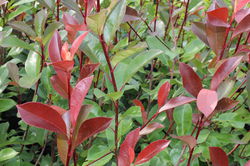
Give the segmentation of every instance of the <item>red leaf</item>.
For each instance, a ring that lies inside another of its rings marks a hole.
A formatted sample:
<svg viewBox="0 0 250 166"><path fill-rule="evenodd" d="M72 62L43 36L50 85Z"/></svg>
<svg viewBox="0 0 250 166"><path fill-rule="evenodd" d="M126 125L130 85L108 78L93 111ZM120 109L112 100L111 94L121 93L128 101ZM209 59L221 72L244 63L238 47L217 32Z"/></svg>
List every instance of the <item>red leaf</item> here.
<svg viewBox="0 0 250 166"><path fill-rule="evenodd" d="M165 82L160 88L158 92L158 108L162 107L166 102L170 91L171 86L169 82Z"/></svg>
<svg viewBox="0 0 250 166"><path fill-rule="evenodd" d="M190 150L194 148L196 146L197 142L197 140L192 136L179 136L171 135L172 138L175 138L180 140L187 144L188 144L188 145L190 149Z"/></svg>
<svg viewBox="0 0 250 166"><path fill-rule="evenodd" d="M148 161L160 152L166 148L167 148L170 143L170 141L168 140L159 140L154 142L153 142L149 144L146 148L141 151L138 155L135 162L135 165L138 165L144 163Z"/></svg>
<svg viewBox="0 0 250 166"><path fill-rule="evenodd" d="M199 77L193 70L190 66L184 63L180 63L179 67L180 73L182 77L183 83L184 88L191 94L195 97L197 97L197 96L199 92L202 88L202 83L200 78Z"/></svg>
<svg viewBox="0 0 250 166"><path fill-rule="evenodd" d="M127 6L126 9L125 15L122 22L126 22L138 20L140 19L139 15L137 11L138 10L136 10L132 8Z"/></svg>
<svg viewBox="0 0 250 166"><path fill-rule="evenodd" d="M202 89L198 95L197 98L197 106L199 111L200 111L207 117L213 112L217 104L218 100L217 94L216 91L206 89Z"/></svg>
<svg viewBox="0 0 250 166"><path fill-rule="evenodd" d="M235 8L234 13L235 13L245 6L246 5L248 5L246 4L250 2L250 0L235 0Z"/></svg>
<svg viewBox="0 0 250 166"><path fill-rule="evenodd" d="M91 77L87 77L78 82L77 84L73 90L71 94L70 103L70 114L71 122L73 126L74 127L76 123L77 118L84 99L88 92L92 82L93 78L93 76L89 76Z"/></svg>
<svg viewBox="0 0 250 166"><path fill-rule="evenodd" d="M221 8L220 8L207 12L208 19L207 22L212 25L215 26L229 27L230 26L227 22L228 16L228 9L225 7Z"/></svg>
<svg viewBox="0 0 250 166"><path fill-rule="evenodd" d="M193 21L192 26L191 28L194 34L207 45L209 45L207 38L206 31L206 25L203 23L198 22L194 22Z"/></svg>
<svg viewBox="0 0 250 166"><path fill-rule="evenodd" d="M89 76L99 67L100 63L95 63L97 64L85 64L82 68L80 72L80 77L79 78L80 80Z"/></svg>
<svg viewBox="0 0 250 166"><path fill-rule="evenodd" d="M59 31L55 31L55 32L50 42L48 47L49 53L50 58L52 62L56 62L61 61L61 49L62 47L61 38L58 32Z"/></svg>
<svg viewBox="0 0 250 166"><path fill-rule="evenodd" d="M210 87L211 90L216 90L217 88L224 79L239 65L241 61L242 57L243 56L234 56L236 57L232 57L225 60L219 67L216 71L212 79Z"/></svg>
<svg viewBox="0 0 250 166"><path fill-rule="evenodd" d="M196 100L196 98L189 97L183 96L179 96L174 98L173 98L168 101L165 105L160 108L159 113L161 113L162 112L176 107L179 106L189 103Z"/></svg>
<svg viewBox="0 0 250 166"><path fill-rule="evenodd" d="M88 32L84 32L84 33L77 37L72 44L70 51L71 56L74 57L75 54L82 42L85 37L87 36Z"/></svg>
<svg viewBox="0 0 250 166"><path fill-rule="evenodd" d="M226 154L221 148L217 147L209 147L210 156L213 166L229 166L228 158Z"/></svg>
<svg viewBox="0 0 250 166"><path fill-rule="evenodd" d="M83 122L79 130L77 138L75 145L75 147L76 147L84 141L94 135L108 128L112 120L112 118L101 117L97 117L95 118L89 119Z"/></svg>
<svg viewBox="0 0 250 166"><path fill-rule="evenodd" d="M27 102L27 103L19 105L17 105L17 108L20 114L23 121L32 126L49 130L54 132L59 133L66 135L66 126L60 114L55 110L48 105L43 104L41 103L31 102Z"/></svg>
<svg viewBox="0 0 250 166"><path fill-rule="evenodd" d="M60 70L64 72L68 73L73 69L74 65L74 61L70 60L65 60L67 61L61 61L52 63L53 66L56 72L57 70L57 73L59 69Z"/></svg>
<svg viewBox="0 0 250 166"><path fill-rule="evenodd" d="M240 23L246 16L250 14L250 9L249 8L247 9L242 9L237 12L235 16L235 21L236 19L237 23Z"/></svg>
<svg viewBox="0 0 250 166"><path fill-rule="evenodd" d="M164 125L161 124L156 122L154 122L150 124L145 127L141 130L139 134L142 135L146 135L156 130L156 129L163 128L164 128Z"/></svg>
<svg viewBox="0 0 250 166"><path fill-rule="evenodd" d="M134 148L139 139L139 134L140 128L138 128L132 131L128 134L123 142L120 147L118 158L118 165L121 166L130 166L134 159Z"/></svg>
<svg viewBox="0 0 250 166"><path fill-rule="evenodd" d="M58 134L57 137L57 147L59 155L59 156L61 160L64 164L65 166L66 164L67 157L68 151L68 140L66 136L64 135Z"/></svg>
<svg viewBox="0 0 250 166"><path fill-rule="evenodd" d="M50 107L58 112L61 116L68 111L66 111L66 110L60 107L55 105L51 105Z"/></svg>
<svg viewBox="0 0 250 166"><path fill-rule="evenodd" d="M250 20L249 22L250 18L250 15L249 15L245 17L244 17L239 24L238 24L233 32L232 38L233 38L240 34L244 32L246 32L250 31Z"/></svg>
<svg viewBox="0 0 250 166"><path fill-rule="evenodd" d="M142 102L136 99L134 99L133 102L135 105L140 107L141 109L141 111L143 122L144 123L148 122L147 121L147 112L146 112L144 107L142 103L140 103Z"/></svg>
<svg viewBox="0 0 250 166"><path fill-rule="evenodd" d="M50 80L53 87L63 98L68 99L68 88L67 84L63 83L59 78L58 75L55 75L51 77Z"/></svg>
<svg viewBox="0 0 250 166"><path fill-rule="evenodd" d="M231 109L235 107L239 102L231 99L229 98L223 98L220 100L219 101L215 109L217 112L223 112Z"/></svg>
<svg viewBox="0 0 250 166"><path fill-rule="evenodd" d="M246 164L243 166L250 166L250 160L248 160Z"/></svg>
<svg viewBox="0 0 250 166"><path fill-rule="evenodd" d="M65 42L62 47L61 52L61 57L63 60L64 61L68 60L72 61L74 59L70 57L72 56L71 55L69 51L68 43L66 42Z"/></svg>

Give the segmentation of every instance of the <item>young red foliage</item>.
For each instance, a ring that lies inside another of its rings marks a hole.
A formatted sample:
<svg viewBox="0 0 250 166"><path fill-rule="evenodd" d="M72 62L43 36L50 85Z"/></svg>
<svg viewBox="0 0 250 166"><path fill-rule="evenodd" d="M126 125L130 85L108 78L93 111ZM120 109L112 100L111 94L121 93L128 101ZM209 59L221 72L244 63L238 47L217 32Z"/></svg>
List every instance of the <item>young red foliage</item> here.
<svg viewBox="0 0 250 166"><path fill-rule="evenodd" d="M220 26L227 27L231 26L227 23L228 15L228 9L224 7L222 8L220 8L207 12L208 19L207 22L212 25L215 26Z"/></svg>
<svg viewBox="0 0 250 166"><path fill-rule="evenodd" d="M249 22L250 18L250 15L248 15L242 19L239 24L238 24L233 32L232 38L236 37L238 35L244 33L242 32L246 32L250 31L250 20Z"/></svg>
<svg viewBox="0 0 250 166"><path fill-rule="evenodd" d="M184 63L180 63L179 66L180 73L182 77L183 83L184 88L192 95L195 97L197 97L198 94L202 88L202 83L200 78L193 70L190 66Z"/></svg>
<svg viewBox="0 0 250 166"><path fill-rule="evenodd" d="M85 64L80 71L80 73L79 80L80 80L89 76L98 68L100 64L98 63L94 64Z"/></svg>
<svg viewBox="0 0 250 166"><path fill-rule="evenodd" d="M222 81L237 67L240 63L243 57L241 56L234 56L236 57L232 57L225 60L219 67L216 71L212 78L211 84L210 87L211 90L216 90Z"/></svg>
<svg viewBox="0 0 250 166"><path fill-rule="evenodd" d="M139 134L142 135L146 135L156 130L156 129L163 128L165 127L161 124L156 122L154 122L150 124L145 127L141 130Z"/></svg>
<svg viewBox="0 0 250 166"><path fill-rule="evenodd" d="M143 123L146 123L147 121L147 112L146 112L144 107L141 101L140 101L136 99L134 99L133 102L135 105L140 107L141 109L141 111Z"/></svg>
<svg viewBox="0 0 250 166"><path fill-rule="evenodd" d="M166 102L166 104L159 109L159 113L161 113L162 112L176 107L179 106L192 102L196 100L196 98L189 97L183 96L179 96L174 98L173 98Z"/></svg>
<svg viewBox="0 0 250 166"><path fill-rule="evenodd" d="M45 129L58 133L62 134L67 135L66 130L66 126L64 121L61 116L58 112L48 105L40 103L34 102L27 102L27 103L19 105L17 105L17 108L20 115L23 121L32 126Z"/></svg>
<svg viewBox="0 0 250 166"><path fill-rule="evenodd" d="M165 82L159 89L158 94L158 108L162 107L166 102L170 91L171 86L169 82Z"/></svg>
<svg viewBox="0 0 250 166"><path fill-rule="evenodd" d="M199 111L200 111L207 117L213 112L217 105L218 99L216 91L206 89L202 89L199 93L197 97L197 106Z"/></svg>
<svg viewBox="0 0 250 166"><path fill-rule="evenodd" d="M197 142L197 140L192 136L179 136L171 135L172 138L174 138L178 139L182 141L188 145L190 150L194 148L196 146Z"/></svg>
<svg viewBox="0 0 250 166"><path fill-rule="evenodd" d="M151 143L144 149L139 153L134 164L137 165L144 163L148 161L160 152L166 148L167 148L170 143L170 141L168 140L158 140L156 141Z"/></svg>
<svg viewBox="0 0 250 166"><path fill-rule="evenodd" d="M213 166L229 166L228 158L226 154L221 148L217 147L209 147L210 156Z"/></svg>

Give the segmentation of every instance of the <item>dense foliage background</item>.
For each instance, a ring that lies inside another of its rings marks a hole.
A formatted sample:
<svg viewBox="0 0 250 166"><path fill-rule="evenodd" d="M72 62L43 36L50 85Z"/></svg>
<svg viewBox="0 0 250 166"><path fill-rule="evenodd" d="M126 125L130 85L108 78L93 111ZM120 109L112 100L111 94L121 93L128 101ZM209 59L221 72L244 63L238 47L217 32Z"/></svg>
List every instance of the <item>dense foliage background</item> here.
<svg viewBox="0 0 250 166"><path fill-rule="evenodd" d="M0 159L0 165L9 166L22 166L39 165L43 166L74 165L84 166L89 165L112 165L127 166L131 165L156 166L186 165L199 166L207 165L222 166L232 165L249 166L250 154L250 114L250 75L249 71L250 53L250 15L249 0L183 0L177 1L171 0L16 0L0 0Z"/></svg>

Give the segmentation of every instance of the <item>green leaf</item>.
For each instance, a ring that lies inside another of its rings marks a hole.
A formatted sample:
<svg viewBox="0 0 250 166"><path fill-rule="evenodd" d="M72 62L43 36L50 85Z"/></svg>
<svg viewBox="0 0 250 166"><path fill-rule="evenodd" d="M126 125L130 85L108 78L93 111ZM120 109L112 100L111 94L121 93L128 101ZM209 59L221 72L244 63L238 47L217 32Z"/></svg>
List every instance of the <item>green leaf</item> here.
<svg viewBox="0 0 250 166"><path fill-rule="evenodd" d="M0 152L0 162L3 161L10 159L14 157L19 153L14 150L15 149L9 148L4 148L6 149L2 149Z"/></svg>
<svg viewBox="0 0 250 166"><path fill-rule="evenodd" d="M36 77L40 72L41 64L41 59L40 55L39 55L35 52L34 51L30 51L28 55L27 59L25 63L25 70L27 74L28 75L32 77L32 76Z"/></svg>
<svg viewBox="0 0 250 166"><path fill-rule="evenodd" d="M115 101L122 97L123 93L123 91L119 91L117 92L112 92L106 95L112 100Z"/></svg>
<svg viewBox="0 0 250 166"><path fill-rule="evenodd" d="M188 104L184 104L186 105L180 106L176 108L175 109L173 114L174 120L175 121L177 126L176 128L178 136L188 135L192 126L192 107Z"/></svg>
<svg viewBox="0 0 250 166"><path fill-rule="evenodd" d="M40 38L42 35L44 30L47 17L47 12L46 10L42 10L38 12L35 16L34 23L36 33Z"/></svg>
<svg viewBox="0 0 250 166"><path fill-rule="evenodd" d="M88 151L87 158L86 160L94 160L100 157L110 151L110 148L109 147L105 145L105 143L99 141L95 141L93 145Z"/></svg>
<svg viewBox="0 0 250 166"><path fill-rule="evenodd" d="M15 11L11 12L8 16L8 21L9 21L13 19L17 16L23 13L23 12L27 12L26 11L31 9L33 6L20 5Z"/></svg>
<svg viewBox="0 0 250 166"><path fill-rule="evenodd" d="M140 67L141 68L148 63L154 58L161 54L163 52L159 50L155 50L153 49L151 50L145 51L141 53L134 58L131 58L131 60L127 67L123 72L125 73L123 81L118 88L119 88L124 84L128 82L133 77L135 73L139 71ZM115 75L121 74L119 73L115 73Z"/></svg>
<svg viewBox="0 0 250 166"><path fill-rule="evenodd" d="M247 74L247 80L246 84L248 95L248 103L247 101L249 108L250 106L250 71L248 71Z"/></svg>
<svg viewBox="0 0 250 166"><path fill-rule="evenodd" d="M140 118L141 116L141 111L139 106L133 106L131 107L127 110L126 110L124 114L121 115L121 117L122 119L127 118Z"/></svg>
<svg viewBox="0 0 250 166"><path fill-rule="evenodd" d="M25 22L19 21L14 21L8 24L12 27L12 28L25 33L29 36L31 37L35 37L36 35L36 34L32 28L27 24Z"/></svg>
<svg viewBox="0 0 250 166"><path fill-rule="evenodd" d="M101 35L103 33L103 29L106 18L107 10L101 10L100 12L93 15L88 16L87 19L87 24L89 28L90 29L95 33L98 35Z"/></svg>
<svg viewBox="0 0 250 166"><path fill-rule="evenodd" d="M95 163L94 165L97 166L102 166L109 162L112 158L113 154L112 153L104 157L96 162ZM86 166L87 165L91 162L93 161L86 161L88 162L84 162L82 166Z"/></svg>
<svg viewBox="0 0 250 166"><path fill-rule="evenodd" d="M18 1L12 5L9 9L9 10L17 6L24 5L22 4L33 2L36 0L20 0Z"/></svg>
<svg viewBox="0 0 250 166"><path fill-rule="evenodd" d="M15 36L9 36L5 38L4 38L0 44L2 47L20 47L26 49L35 51L33 47L27 43L19 39Z"/></svg>
<svg viewBox="0 0 250 166"><path fill-rule="evenodd" d="M0 99L0 112L3 112L8 110L12 108L12 107L16 105L16 102L14 100L10 99Z"/></svg>
<svg viewBox="0 0 250 166"><path fill-rule="evenodd" d="M186 62L193 59L198 52L205 47L205 44L198 39L196 39L192 40L189 44L186 45L188 46L185 46L184 51L184 55L182 56L183 60L183 62Z"/></svg>
<svg viewBox="0 0 250 166"><path fill-rule="evenodd" d="M223 81L219 86L217 90L218 98L218 100L222 99L224 97L228 97L228 96L233 88L235 83L235 81L231 79L226 79L228 80Z"/></svg>
<svg viewBox="0 0 250 166"><path fill-rule="evenodd" d="M51 10L52 12L54 10L55 2L56 1L48 0L37 0L41 5Z"/></svg>
<svg viewBox="0 0 250 166"><path fill-rule="evenodd" d="M104 33L104 38L106 42L106 43L110 43L113 39L115 35L115 34L119 27L124 17L126 9L126 0L119 0L116 5L112 8L112 10L108 16L105 23L104 28L103 35Z"/></svg>
<svg viewBox="0 0 250 166"><path fill-rule="evenodd" d="M26 75L25 75L20 79L19 84L20 86L24 88L28 88L28 89L32 87L39 79L40 78L40 74L36 76Z"/></svg>
<svg viewBox="0 0 250 166"><path fill-rule="evenodd" d="M61 2L69 9L70 9L76 12L81 14L80 11L80 10L77 4L74 0L62 0Z"/></svg>
<svg viewBox="0 0 250 166"><path fill-rule="evenodd" d="M59 22L54 22L50 24L49 24L45 30L42 40L43 44L46 45L47 43L52 37L55 31L56 30L63 26L63 24Z"/></svg>
<svg viewBox="0 0 250 166"><path fill-rule="evenodd" d="M105 97L106 95L104 92L97 88L94 89L94 94L97 98L98 99L102 97Z"/></svg>
<svg viewBox="0 0 250 166"><path fill-rule="evenodd" d="M163 52L159 57L159 59L163 62L161 63L167 64L167 60L169 59L171 60L175 58L178 54L170 50L167 46L164 41L163 41L159 38L152 36L148 36L146 40L147 44L148 44L149 48L154 49L158 49L162 51Z"/></svg>
<svg viewBox="0 0 250 166"><path fill-rule="evenodd" d="M128 44L128 37L124 37L126 38L120 40L114 47L111 51L114 52L116 52L121 49L127 46Z"/></svg>

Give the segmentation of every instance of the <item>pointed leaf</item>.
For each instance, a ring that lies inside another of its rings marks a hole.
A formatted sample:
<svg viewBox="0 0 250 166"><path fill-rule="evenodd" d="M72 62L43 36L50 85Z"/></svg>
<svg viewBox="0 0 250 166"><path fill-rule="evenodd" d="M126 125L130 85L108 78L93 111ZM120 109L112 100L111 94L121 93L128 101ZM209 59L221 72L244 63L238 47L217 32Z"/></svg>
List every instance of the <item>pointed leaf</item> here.
<svg viewBox="0 0 250 166"><path fill-rule="evenodd" d="M210 156L213 166L229 166L229 163L228 158L226 154L221 148L217 147L209 147Z"/></svg>
<svg viewBox="0 0 250 166"><path fill-rule="evenodd" d="M235 20L236 20L238 24L247 16L250 14L250 9L249 8L247 9L242 9L237 12L235 16Z"/></svg>
<svg viewBox="0 0 250 166"><path fill-rule="evenodd" d="M122 22L123 19L125 14L126 8L126 0L119 0L116 5L112 8L112 10L108 16L104 25L103 36L104 34L104 40L107 42L105 43L110 43L113 39L115 35L115 34L119 27Z"/></svg>
<svg viewBox="0 0 250 166"><path fill-rule="evenodd" d="M199 111L200 111L207 117L213 112L217 104L218 100L217 94L216 91L206 89L202 89L198 95L197 98L197 106Z"/></svg>
<svg viewBox="0 0 250 166"><path fill-rule="evenodd" d="M29 37L35 37L36 35L36 34L32 28L27 24L25 22L19 21L12 21L14 22L10 22L9 25L14 29L18 30L18 31L26 33Z"/></svg>
<svg viewBox="0 0 250 166"><path fill-rule="evenodd" d="M38 76L39 72L40 74L41 66L41 56L35 52L34 51L30 51L27 58L25 62L25 70L27 74L28 75L32 77Z"/></svg>
<svg viewBox="0 0 250 166"><path fill-rule="evenodd" d="M74 41L71 47L70 52L71 56L73 56L74 58L74 56L82 42L88 33L89 32L84 32L84 33L77 37Z"/></svg>
<svg viewBox="0 0 250 166"><path fill-rule="evenodd" d="M66 136L61 134L57 134L57 147L59 155L60 158L64 165L66 165L66 163L68 152L68 140Z"/></svg>
<svg viewBox="0 0 250 166"><path fill-rule="evenodd" d="M49 49L49 55L52 62L56 62L61 61L61 49L62 47L61 38L58 32L59 31L55 31L55 32L49 44L48 51Z"/></svg>
<svg viewBox="0 0 250 166"><path fill-rule="evenodd" d="M56 71L60 70L67 73L71 73L69 72L73 69L74 65L74 61L70 60L66 60L68 61L61 61L52 63L53 66Z"/></svg>
<svg viewBox="0 0 250 166"><path fill-rule="evenodd" d="M0 162L11 159L12 158L14 157L19 153L14 150L15 149L9 148L5 148L1 150L0 151Z"/></svg>
<svg viewBox="0 0 250 166"><path fill-rule="evenodd" d="M142 135L146 135L151 133L156 130L160 128L164 128L165 127L161 124L156 122L154 122L150 124L145 127L141 130L139 134Z"/></svg>
<svg viewBox="0 0 250 166"><path fill-rule="evenodd" d="M78 82L74 89L73 90L71 94L70 103L70 110L71 122L73 126L75 126L78 115L84 99L88 92L92 82L93 78L93 76L89 76L91 77L87 77Z"/></svg>
<svg viewBox="0 0 250 166"><path fill-rule="evenodd" d="M159 113L160 113L167 110L183 105L194 101L196 100L195 98L183 96L179 96L174 98L173 98L168 101L165 105L160 108Z"/></svg>
<svg viewBox="0 0 250 166"><path fill-rule="evenodd" d="M227 23L228 15L228 8L224 7L222 8L220 8L207 12L208 18L207 22L212 25L215 26L221 27L220 26L224 27L228 27L231 26Z"/></svg>
<svg viewBox="0 0 250 166"><path fill-rule="evenodd" d="M192 136L179 136L171 135L172 138L175 138L180 140L187 144L188 144L190 151L192 149L196 146L197 142L197 140Z"/></svg>
<svg viewBox="0 0 250 166"><path fill-rule="evenodd" d="M236 1L234 8L235 6L234 10L234 14L235 13L241 9L245 6L248 5L246 4L250 2L250 0L235 0L235 3Z"/></svg>
<svg viewBox="0 0 250 166"><path fill-rule="evenodd" d="M28 102L28 103L17 105L18 112L19 112L23 121L32 126L45 129L58 133L65 134L66 136L66 126L60 114L55 110L49 106L41 103L32 102Z"/></svg>
<svg viewBox="0 0 250 166"><path fill-rule="evenodd" d="M236 57L232 57L225 60L219 67L216 71L212 79L210 87L211 90L216 90L217 88L224 79L239 65L243 57L241 56L234 56Z"/></svg>
<svg viewBox="0 0 250 166"><path fill-rule="evenodd" d="M195 97L197 97L197 96L199 92L202 88L202 84L201 80L198 75L194 72L192 68L186 64L182 63L180 63L179 67L180 73L182 77L183 83L184 88L191 94Z"/></svg>
<svg viewBox="0 0 250 166"><path fill-rule="evenodd" d="M223 98L220 100L219 101L215 109L217 112L223 112L231 109L235 107L239 102L231 99L229 98Z"/></svg>
<svg viewBox="0 0 250 166"><path fill-rule="evenodd" d="M128 134L123 142L120 147L118 158L118 165L121 166L130 166L134 159L134 150L135 146L138 141L140 136L139 135L140 128L136 128L138 129L135 129Z"/></svg>
<svg viewBox="0 0 250 166"><path fill-rule="evenodd" d="M166 102L170 91L171 86L169 82L165 82L160 88L158 92L158 108L162 107Z"/></svg>
<svg viewBox="0 0 250 166"><path fill-rule="evenodd" d="M160 152L166 148L167 148L170 143L170 141L168 140L159 140L154 142L153 142L149 144L146 148L141 151L138 155L135 162L135 165L138 165L144 163L148 161Z"/></svg>
<svg viewBox="0 0 250 166"><path fill-rule="evenodd" d="M100 63L97 63L93 64L85 64L82 68L80 72L80 75L79 80L80 80L89 76L99 67Z"/></svg>
<svg viewBox="0 0 250 166"><path fill-rule="evenodd" d="M14 63L8 62L7 65L7 67L9 71L9 75L13 81L15 81L17 84L19 81L19 70L16 64Z"/></svg>
<svg viewBox="0 0 250 166"><path fill-rule="evenodd" d="M63 98L68 99L68 88L67 84L65 84L61 81L57 75L53 76L50 78L51 83L53 87L57 92L58 93L63 97Z"/></svg>
<svg viewBox="0 0 250 166"><path fill-rule="evenodd" d="M220 84L217 89L218 99L219 100L223 98L228 96L231 92L232 88L233 89L235 82L235 80L228 78L230 79L227 79Z"/></svg>
<svg viewBox="0 0 250 166"><path fill-rule="evenodd" d="M40 38L43 34L44 30L47 17L47 11L45 10L40 10L35 16L34 23L36 33Z"/></svg>
<svg viewBox="0 0 250 166"><path fill-rule="evenodd" d="M6 111L10 109L16 105L16 102L14 100L10 99L6 99L0 98L0 113Z"/></svg>
<svg viewBox="0 0 250 166"><path fill-rule="evenodd" d="M130 7L126 6L126 10L125 15L122 22L126 22L138 20L140 19L140 17L137 11L137 10L134 9Z"/></svg>
<svg viewBox="0 0 250 166"><path fill-rule="evenodd" d="M100 117L95 118L89 119L85 121L84 122L79 129L79 131L76 142L75 147L76 147L84 141L94 135L97 134L102 131L108 128L112 120L112 118Z"/></svg>
<svg viewBox="0 0 250 166"><path fill-rule="evenodd" d="M20 47L28 50L32 50L35 51L35 49L30 45L22 40L19 39L15 36L9 36L5 38L1 41L0 46L5 47Z"/></svg>
<svg viewBox="0 0 250 166"><path fill-rule="evenodd" d="M144 107L141 101L136 99L134 100L133 101L133 102L135 105L140 107L141 108L141 112L143 123L146 123L147 121L147 112L146 112Z"/></svg>

